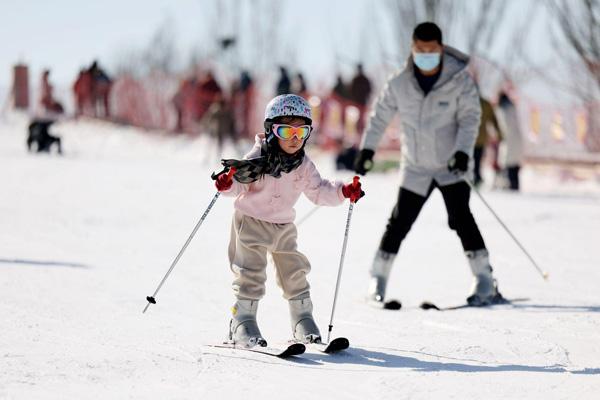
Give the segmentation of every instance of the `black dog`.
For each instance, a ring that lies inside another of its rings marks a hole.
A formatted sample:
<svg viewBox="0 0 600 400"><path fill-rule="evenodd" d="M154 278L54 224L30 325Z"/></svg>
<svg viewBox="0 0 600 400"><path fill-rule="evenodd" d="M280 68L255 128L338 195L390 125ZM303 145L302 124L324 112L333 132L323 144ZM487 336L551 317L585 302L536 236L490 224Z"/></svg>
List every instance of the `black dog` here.
<svg viewBox="0 0 600 400"><path fill-rule="evenodd" d="M61 139L58 137L52 135L47 131L54 121L48 120L36 119L31 122L28 128L29 134L27 140L27 145L28 151L46 152L50 152L52 145L56 144L58 154L62 154Z"/></svg>

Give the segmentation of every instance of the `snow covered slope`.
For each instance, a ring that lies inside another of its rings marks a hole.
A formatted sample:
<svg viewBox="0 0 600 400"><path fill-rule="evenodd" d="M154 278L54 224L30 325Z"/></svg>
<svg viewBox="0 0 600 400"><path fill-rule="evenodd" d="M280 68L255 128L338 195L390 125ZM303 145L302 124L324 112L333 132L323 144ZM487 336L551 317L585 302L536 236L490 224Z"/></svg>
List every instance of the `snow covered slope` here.
<svg viewBox="0 0 600 400"><path fill-rule="evenodd" d="M367 285L367 271L397 191L396 174L374 175L362 179L367 196L355 206L333 332L350 338L352 349L334 357L310 352L291 361L206 346L225 339L232 297L226 251L233 200L221 197L146 315L140 312L214 194L209 175L216 165L204 162L207 142L144 132L94 121L64 122L53 128L62 135L65 157L26 154L24 142L27 119L13 113L0 121L0 399L225 399L241 397L251 399L597 399L600 395L600 182L569 182L525 168L523 194L483 190L484 195L551 277L546 284L480 201L473 196L472 207L488 246L502 293L509 298L529 298L514 305L443 312L419 310L418 305L425 299L445 306L463 303L470 285L470 274L456 235L448 229L441 195L434 193L402 247L390 280L389 295L402 299L405 308L398 312L371 309L362 301ZM347 209L347 205L320 209L299 227L299 246L313 263L310 278L317 321L325 333L329 319ZM267 293L259 308L259 325L270 343L287 340L290 335L287 306L274 282L274 271L270 266ZM352 175L335 173L330 156L313 154L323 175L349 180ZM297 206L299 219L314 208L304 197Z"/></svg>

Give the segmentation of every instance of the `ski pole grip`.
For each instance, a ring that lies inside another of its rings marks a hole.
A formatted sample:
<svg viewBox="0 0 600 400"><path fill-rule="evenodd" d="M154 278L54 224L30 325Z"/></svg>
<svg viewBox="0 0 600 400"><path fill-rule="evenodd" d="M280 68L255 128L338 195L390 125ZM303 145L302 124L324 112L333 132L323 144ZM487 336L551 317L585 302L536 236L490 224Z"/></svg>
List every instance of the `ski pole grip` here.
<svg viewBox="0 0 600 400"><path fill-rule="evenodd" d="M235 167L231 167L228 172L227 174L228 178L232 178L232 177L235 173L237 171Z"/></svg>
<svg viewBox="0 0 600 400"><path fill-rule="evenodd" d="M225 173L227 173L228 178L231 178L233 175L237 170L235 167L230 167L228 171L226 166L222 171L218 172L213 172L211 175L211 179L216 180L217 180L218 177Z"/></svg>
<svg viewBox="0 0 600 400"><path fill-rule="evenodd" d="M358 185L360 177L359 179L359 176L354 176L353 181L353 187L356 187Z"/></svg>

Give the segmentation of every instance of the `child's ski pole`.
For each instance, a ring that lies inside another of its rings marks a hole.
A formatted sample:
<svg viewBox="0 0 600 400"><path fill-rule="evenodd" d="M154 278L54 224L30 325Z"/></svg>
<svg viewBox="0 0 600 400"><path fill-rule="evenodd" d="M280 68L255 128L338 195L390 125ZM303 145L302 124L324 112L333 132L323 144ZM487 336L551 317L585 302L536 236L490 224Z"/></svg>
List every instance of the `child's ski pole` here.
<svg viewBox="0 0 600 400"><path fill-rule="evenodd" d="M337 278L332 308L330 320L328 330L327 343L329 343L332 330L333 326L333 321L337 300L338 293L343 265L346 251L349 231L352 214L353 212L354 202L351 201L349 207L347 217L344 238L337 277ZM353 179L353 186L355 187L359 181L359 177L355 176Z"/></svg>
<svg viewBox="0 0 600 400"><path fill-rule="evenodd" d="M156 304L156 300L155 297L170 274L175 267L179 260L182 255L186 249L199 228L202 224L208 214L219 197L221 192L217 191L212 200L191 233L183 246L175 258L166 274L165 275L154 292L152 296L147 296L146 299L148 302L143 311L144 314L148 308L149 308L150 304ZM235 168L231 168L227 174L231 178L235 172Z"/></svg>

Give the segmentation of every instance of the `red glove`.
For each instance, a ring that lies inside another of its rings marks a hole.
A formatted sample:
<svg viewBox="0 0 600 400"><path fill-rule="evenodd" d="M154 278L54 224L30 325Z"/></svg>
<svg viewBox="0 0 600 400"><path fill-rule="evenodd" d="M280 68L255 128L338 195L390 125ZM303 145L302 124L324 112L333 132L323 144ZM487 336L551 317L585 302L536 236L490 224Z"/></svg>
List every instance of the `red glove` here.
<svg viewBox="0 0 600 400"><path fill-rule="evenodd" d="M345 198L349 198L352 203L355 203L366 194L361 188L361 184L359 181L359 177L355 176L352 183L347 184L342 187L342 193Z"/></svg>
<svg viewBox="0 0 600 400"><path fill-rule="evenodd" d="M226 173L221 173L217 178L216 176L215 185L218 191L221 192L229 190L232 186L233 182L233 175L237 169L233 168L229 168L231 169Z"/></svg>

